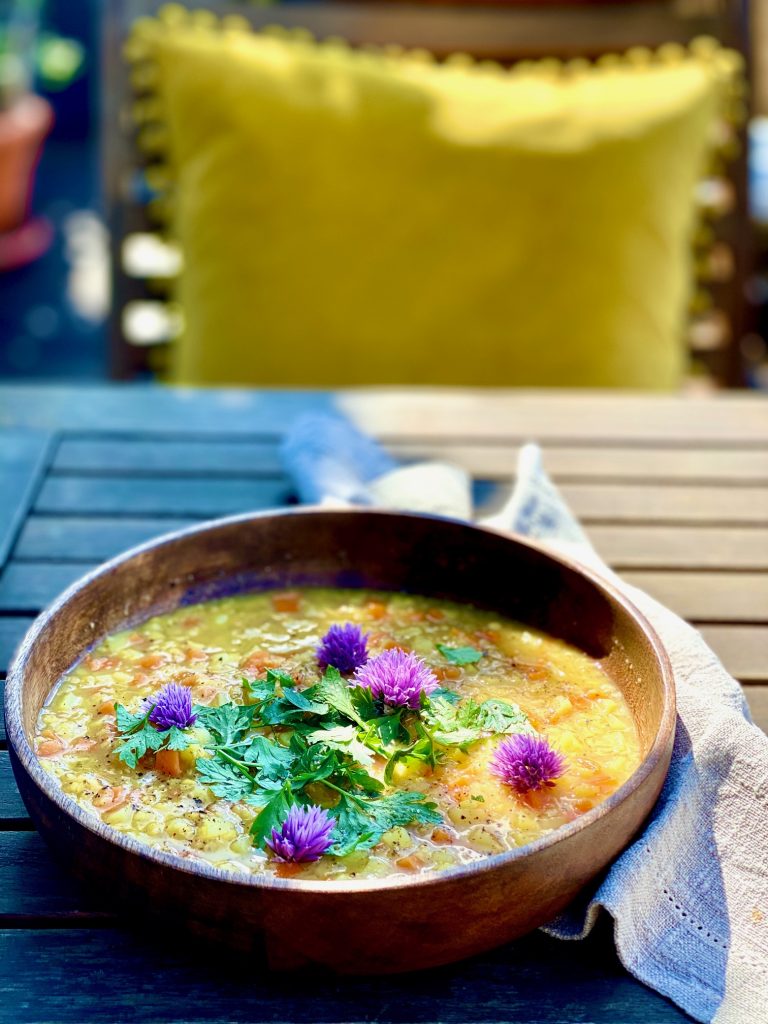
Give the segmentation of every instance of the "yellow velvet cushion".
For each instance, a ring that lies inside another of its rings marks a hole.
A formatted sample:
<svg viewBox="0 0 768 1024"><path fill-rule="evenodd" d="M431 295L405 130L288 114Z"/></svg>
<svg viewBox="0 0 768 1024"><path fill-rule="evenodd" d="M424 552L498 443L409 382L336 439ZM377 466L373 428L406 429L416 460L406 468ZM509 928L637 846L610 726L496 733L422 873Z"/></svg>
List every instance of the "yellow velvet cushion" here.
<svg viewBox="0 0 768 1024"><path fill-rule="evenodd" d="M334 44L201 25L176 17L171 27L158 20L138 23L130 48L139 81L152 86L145 140L161 150L170 179L171 221L185 260L177 290L186 326L174 353L173 378L179 382L326 385L381 383L675 387L686 365L683 332L691 279L690 236L693 228L695 184L703 169L722 76L716 57L678 52L672 61L657 57L641 68L619 60L611 66L563 69L544 64L515 72L356 51Z"/></svg>

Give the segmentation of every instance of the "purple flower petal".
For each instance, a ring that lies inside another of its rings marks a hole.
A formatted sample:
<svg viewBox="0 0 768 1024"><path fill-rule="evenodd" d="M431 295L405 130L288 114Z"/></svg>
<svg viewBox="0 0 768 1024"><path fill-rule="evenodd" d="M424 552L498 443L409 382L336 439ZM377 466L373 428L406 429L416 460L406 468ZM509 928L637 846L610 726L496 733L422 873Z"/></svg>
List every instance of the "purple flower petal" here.
<svg viewBox="0 0 768 1024"><path fill-rule="evenodd" d="M320 667L324 669L330 666L334 667L342 674L350 674L363 665L368 660L367 637L358 625L351 623L341 625L333 624L326 633L317 649L317 657Z"/></svg>
<svg viewBox="0 0 768 1024"><path fill-rule="evenodd" d="M177 683L169 683L156 694L144 702L145 709L152 707L148 721L162 731L174 726L180 729L186 729L195 723L197 715L192 713L192 697L190 689Z"/></svg>
<svg viewBox="0 0 768 1024"><path fill-rule="evenodd" d="M507 737L500 742L490 763L490 771L518 793L522 794L554 784L554 780L561 776L565 770L565 761L561 754L554 750L543 737L524 734L518 734Z"/></svg>
<svg viewBox="0 0 768 1024"><path fill-rule="evenodd" d="M366 664L355 672L354 681L358 686L369 688L374 698L383 701L386 705L416 709L420 707L422 694L428 694L440 687L437 678L425 662L412 653L397 648L387 650L369 660Z"/></svg>
<svg viewBox="0 0 768 1024"><path fill-rule="evenodd" d="M331 834L335 826L335 822L325 809L315 805L305 807L293 805L279 830L274 828L270 837L266 839L266 846L273 852L275 859L285 862L316 862L328 849L332 844Z"/></svg>

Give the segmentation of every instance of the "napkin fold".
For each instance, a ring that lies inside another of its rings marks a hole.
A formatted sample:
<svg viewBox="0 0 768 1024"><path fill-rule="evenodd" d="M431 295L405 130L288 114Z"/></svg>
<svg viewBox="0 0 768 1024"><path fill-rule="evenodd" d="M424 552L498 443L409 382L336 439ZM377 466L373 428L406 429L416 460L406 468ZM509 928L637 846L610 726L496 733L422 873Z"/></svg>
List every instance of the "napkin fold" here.
<svg viewBox="0 0 768 1024"><path fill-rule="evenodd" d="M597 570L630 598L655 627L670 656L676 681L678 717L671 767L659 800L641 835L615 860L599 881L543 930L562 939L581 939L590 932L602 908L613 917L615 946L623 965L642 982L671 999L698 1021L719 1024L755 1024L768 1019L768 738L752 721L741 689L692 627L647 595L623 582L605 566L544 470L539 447L526 444L518 454L516 480L503 510L479 523L533 537ZM400 467L386 452L341 417L313 416L296 421L282 447L284 463L303 501L349 502L466 518L471 518L471 483L465 471L440 461Z"/></svg>

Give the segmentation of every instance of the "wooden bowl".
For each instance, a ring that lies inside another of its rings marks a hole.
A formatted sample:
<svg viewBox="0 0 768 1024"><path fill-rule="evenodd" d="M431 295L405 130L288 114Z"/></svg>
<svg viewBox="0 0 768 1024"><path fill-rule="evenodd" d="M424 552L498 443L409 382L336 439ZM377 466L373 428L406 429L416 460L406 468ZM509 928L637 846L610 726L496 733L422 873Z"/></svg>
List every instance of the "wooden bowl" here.
<svg viewBox="0 0 768 1024"><path fill-rule="evenodd" d="M664 650L649 624L623 596L585 569L520 538L445 519L379 511L304 509L229 518L187 529L129 551L78 581L38 618L20 648L6 683L5 718L12 764L23 800L42 835L80 879L100 885L130 909L170 915L192 932L246 950L265 949L273 967L315 961L342 972L395 972L451 962L506 942L551 919L627 845L654 804L668 768L674 734L675 708L672 672ZM59 678L105 635L182 605L247 590L312 584L405 591L476 604L545 631L594 656L623 690L637 723L643 755L641 766L619 790L591 811L532 844L427 877L400 876L382 880L312 881L235 875L149 848L100 822L69 797L39 763L31 744L39 710Z"/></svg>

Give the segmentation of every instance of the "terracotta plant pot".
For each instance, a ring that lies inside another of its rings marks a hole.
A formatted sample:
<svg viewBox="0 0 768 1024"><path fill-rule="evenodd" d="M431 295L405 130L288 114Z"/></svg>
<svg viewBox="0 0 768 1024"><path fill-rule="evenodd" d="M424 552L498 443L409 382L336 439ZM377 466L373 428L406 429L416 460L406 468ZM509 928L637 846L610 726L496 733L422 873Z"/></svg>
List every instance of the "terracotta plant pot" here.
<svg viewBox="0 0 768 1024"><path fill-rule="evenodd" d="M98 883L136 912L167 914L177 927L251 952L266 947L271 964L284 966L313 961L343 972L395 972L446 963L509 941L550 919L631 840L654 804L669 765L675 724L674 685L668 659L651 627L630 603L594 574L523 539L445 519L364 510L299 510L237 517L191 528L132 550L72 586L33 626L18 654L6 683L5 711L9 750L19 789L34 822L68 867L91 887ZM640 767L613 795L572 822L529 845L430 876L406 876L369 880L310 881L230 874L211 865L161 852L109 827L66 795L55 778L43 770L32 748L38 711L61 675L103 636L151 615L208 598L250 590L313 584L401 590L476 604L541 629L580 648L598 660L624 692L637 725L643 757Z"/></svg>
<svg viewBox="0 0 768 1024"><path fill-rule="evenodd" d="M0 110L0 235L16 230L25 222L28 216L35 174L43 143L52 125L53 115L50 105L38 95L26 94L12 104L8 109Z"/></svg>

